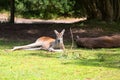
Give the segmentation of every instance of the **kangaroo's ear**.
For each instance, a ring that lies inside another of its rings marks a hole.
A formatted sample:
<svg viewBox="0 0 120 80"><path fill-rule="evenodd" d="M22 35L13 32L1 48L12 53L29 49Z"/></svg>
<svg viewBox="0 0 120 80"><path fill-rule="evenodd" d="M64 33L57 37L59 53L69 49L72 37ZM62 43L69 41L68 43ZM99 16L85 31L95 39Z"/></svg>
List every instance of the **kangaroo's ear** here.
<svg viewBox="0 0 120 80"><path fill-rule="evenodd" d="M54 30L55 34L56 34L60 33L56 30Z"/></svg>
<svg viewBox="0 0 120 80"><path fill-rule="evenodd" d="M61 31L62 35L63 35L65 31L65 29L64 29Z"/></svg>

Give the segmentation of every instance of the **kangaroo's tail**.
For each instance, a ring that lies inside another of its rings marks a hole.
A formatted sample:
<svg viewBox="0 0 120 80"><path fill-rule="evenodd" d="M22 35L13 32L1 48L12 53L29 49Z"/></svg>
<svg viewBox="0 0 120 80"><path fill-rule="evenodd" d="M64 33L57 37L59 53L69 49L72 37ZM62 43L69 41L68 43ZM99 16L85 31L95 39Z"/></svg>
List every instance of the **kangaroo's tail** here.
<svg viewBox="0 0 120 80"><path fill-rule="evenodd" d="M41 44L36 43L32 43L27 45L21 46L15 46L12 50L12 51L19 50L29 50L34 48L38 49L37 48L40 49L41 45ZM40 48L38 48L38 47L39 47Z"/></svg>

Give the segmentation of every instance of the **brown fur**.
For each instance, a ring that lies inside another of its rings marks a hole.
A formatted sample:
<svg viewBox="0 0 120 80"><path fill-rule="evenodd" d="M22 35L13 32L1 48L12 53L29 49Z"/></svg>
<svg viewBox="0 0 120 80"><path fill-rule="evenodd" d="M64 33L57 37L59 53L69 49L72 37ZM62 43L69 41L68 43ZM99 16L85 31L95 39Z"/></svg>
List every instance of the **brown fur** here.
<svg viewBox="0 0 120 80"><path fill-rule="evenodd" d="M105 36L93 38L77 38L76 41L77 47L81 47L90 48L109 48L116 47L120 47L120 35L116 35L112 36Z"/></svg>
<svg viewBox="0 0 120 80"><path fill-rule="evenodd" d="M44 44L43 46L42 44L43 49L45 49L49 48L49 46L56 40L53 38L44 36L39 38L36 40L36 42Z"/></svg>

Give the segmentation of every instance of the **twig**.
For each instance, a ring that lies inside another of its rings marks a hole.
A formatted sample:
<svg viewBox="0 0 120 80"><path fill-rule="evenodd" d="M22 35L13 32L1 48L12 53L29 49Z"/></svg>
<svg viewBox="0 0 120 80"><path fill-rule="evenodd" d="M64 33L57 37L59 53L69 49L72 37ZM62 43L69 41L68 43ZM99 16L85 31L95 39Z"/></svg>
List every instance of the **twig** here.
<svg viewBox="0 0 120 80"><path fill-rule="evenodd" d="M74 46L74 42L73 35L71 27L70 27L71 39L72 41L71 48L72 50Z"/></svg>

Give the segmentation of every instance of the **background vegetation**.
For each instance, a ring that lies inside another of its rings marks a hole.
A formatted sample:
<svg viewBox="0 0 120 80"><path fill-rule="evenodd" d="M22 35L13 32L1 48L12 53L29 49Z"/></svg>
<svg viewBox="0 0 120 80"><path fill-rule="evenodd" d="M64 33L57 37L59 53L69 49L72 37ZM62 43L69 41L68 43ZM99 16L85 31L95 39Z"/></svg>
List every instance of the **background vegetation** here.
<svg viewBox="0 0 120 80"><path fill-rule="evenodd" d="M60 1L56 0L21 0L23 1L19 0L16 0L16 10L17 14L21 14L25 17L28 17L33 16L31 17L45 18L45 19L48 18L54 18L60 16L72 16L74 12L73 9L73 7L75 3L75 1L63 0L58 0Z"/></svg>
<svg viewBox="0 0 120 80"><path fill-rule="evenodd" d="M15 11L16 15L20 15L27 18L45 18L43 19L56 18L61 16L74 17L81 17L83 16L88 18L89 19L95 19L109 21L119 21L120 19L120 1L118 0L83 0L85 1L81 0L15 0ZM1 6L0 4L0 10L3 9L9 10L10 4L11 2L7 0L1 0L0 2Z"/></svg>
<svg viewBox="0 0 120 80"><path fill-rule="evenodd" d="M81 0L58 0L60 1L56 0L15 0L15 13L18 15L20 15L27 18L42 18L46 19L60 17L60 16L75 17L80 17L84 16L88 18L89 19L96 19L110 21L119 21L120 19L120 0L83 0L85 1ZM6 0L1 0L0 2L1 6L0 4L0 10L2 9L6 9L8 10L10 6L10 1Z"/></svg>
<svg viewBox="0 0 120 80"><path fill-rule="evenodd" d="M7 0L0 0L0 11L3 10L8 10L10 6L9 1Z"/></svg>
<svg viewBox="0 0 120 80"><path fill-rule="evenodd" d="M16 15L19 15L23 17L30 18L42 18L47 19L54 18L62 16L66 16L71 17L74 15L75 11L72 9L74 9L75 1L73 0L74 1L66 0L58 0L60 1L56 0L15 0L15 11ZM0 4L0 10L5 10L3 9L7 10L10 10L10 1L5 0L1 0L0 2L1 6Z"/></svg>

